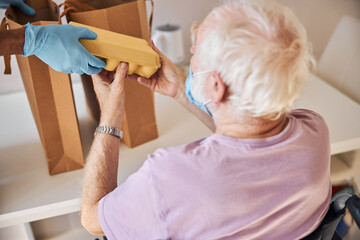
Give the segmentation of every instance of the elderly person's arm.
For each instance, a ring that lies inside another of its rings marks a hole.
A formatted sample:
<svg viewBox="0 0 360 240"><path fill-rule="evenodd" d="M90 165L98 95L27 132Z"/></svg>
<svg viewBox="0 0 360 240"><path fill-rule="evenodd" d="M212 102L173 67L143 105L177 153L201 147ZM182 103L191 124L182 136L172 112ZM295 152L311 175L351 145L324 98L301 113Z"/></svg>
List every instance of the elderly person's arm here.
<svg viewBox="0 0 360 240"><path fill-rule="evenodd" d="M98 214L98 209L99 201L106 195L117 187L117 179L118 161L120 141L117 137L108 134L98 133L95 137L89 154L85 168L81 207L81 221L83 226L91 233L95 235L104 235L103 231L100 225ZM92 76L95 90L101 110L100 126L108 126L120 129L124 111L124 102L125 98L124 87L124 82L128 67L127 63L121 63L118 67L115 76L115 78L111 84L113 77L113 72L108 72L104 70L100 73Z"/></svg>
<svg viewBox="0 0 360 240"><path fill-rule="evenodd" d="M186 75L160 51L155 47L151 40L150 45L160 56L162 65L160 69L149 79L141 77L137 77L138 82L143 85L148 87L155 92L174 98L182 105L188 110L192 113L200 120L211 130L215 133L215 125L212 117L207 114L201 110L195 105L190 102L186 96L185 89L185 85Z"/></svg>

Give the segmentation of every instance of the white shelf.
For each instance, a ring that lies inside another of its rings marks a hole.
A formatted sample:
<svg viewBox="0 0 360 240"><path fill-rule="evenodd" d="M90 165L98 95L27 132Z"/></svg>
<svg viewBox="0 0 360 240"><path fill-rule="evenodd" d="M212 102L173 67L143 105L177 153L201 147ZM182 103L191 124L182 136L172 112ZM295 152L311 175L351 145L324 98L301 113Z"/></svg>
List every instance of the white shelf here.
<svg viewBox="0 0 360 240"><path fill-rule="evenodd" d="M0 96L0 111L2 115L0 123L4 127L0 139L0 189L1 193L0 198L0 228L26 222L33 221L79 210L80 182L83 170L79 170L51 176L49 176L46 160L42 147L26 96L25 91ZM87 131L91 128L92 121L86 118L87 115L85 109L80 105L78 110L83 136L88 139ZM74 91L81 93L76 95L76 100L84 96L81 92L81 84L79 83L74 86ZM84 143L88 143L88 140L84 139Z"/></svg>
<svg viewBox="0 0 360 240"><path fill-rule="evenodd" d="M296 107L310 109L322 115L326 121L330 131L331 155L354 150L360 149L360 105L328 84L324 81L314 75L311 75L308 82L302 94L296 103Z"/></svg>
<svg viewBox="0 0 360 240"><path fill-rule="evenodd" d="M76 229L71 229L71 230L55 236L48 238L40 239L43 240L69 240L69 239L73 240L77 239L86 240L94 240L97 238L101 240L103 239L102 237L94 236L89 233L83 228L74 228Z"/></svg>
<svg viewBox="0 0 360 240"><path fill-rule="evenodd" d="M341 182L345 179L349 178L354 172L354 169L353 169L345 163L342 159L337 156L332 156L331 159L331 182L334 184Z"/></svg>

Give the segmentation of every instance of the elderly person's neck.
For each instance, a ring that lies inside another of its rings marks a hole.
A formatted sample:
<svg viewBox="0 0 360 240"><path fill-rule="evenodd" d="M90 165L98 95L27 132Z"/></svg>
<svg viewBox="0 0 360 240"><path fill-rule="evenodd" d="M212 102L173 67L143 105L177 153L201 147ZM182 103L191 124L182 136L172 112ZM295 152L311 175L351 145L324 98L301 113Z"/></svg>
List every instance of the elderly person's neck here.
<svg viewBox="0 0 360 240"><path fill-rule="evenodd" d="M277 120L271 120L267 119L258 117L258 118L251 117L247 115L243 116L240 118L236 117L229 113L226 113L226 111L222 111L217 113L215 117L216 131L214 131L218 134L224 135L235 138L253 139L260 138L265 138L277 135L284 130L287 124L287 118L285 114L281 115Z"/></svg>

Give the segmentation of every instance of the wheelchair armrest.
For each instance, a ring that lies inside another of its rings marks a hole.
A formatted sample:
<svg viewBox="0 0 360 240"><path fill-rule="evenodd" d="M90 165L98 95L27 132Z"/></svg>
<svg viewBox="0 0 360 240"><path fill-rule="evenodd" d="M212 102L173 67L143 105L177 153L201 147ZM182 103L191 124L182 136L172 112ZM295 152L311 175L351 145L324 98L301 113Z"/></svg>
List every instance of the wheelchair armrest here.
<svg viewBox="0 0 360 240"><path fill-rule="evenodd" d="M346 202L346 207L347 207L349 211L356 223L359 228L360 228L360 199L357 195L353 195L353 196L349 198Z"/></svg>

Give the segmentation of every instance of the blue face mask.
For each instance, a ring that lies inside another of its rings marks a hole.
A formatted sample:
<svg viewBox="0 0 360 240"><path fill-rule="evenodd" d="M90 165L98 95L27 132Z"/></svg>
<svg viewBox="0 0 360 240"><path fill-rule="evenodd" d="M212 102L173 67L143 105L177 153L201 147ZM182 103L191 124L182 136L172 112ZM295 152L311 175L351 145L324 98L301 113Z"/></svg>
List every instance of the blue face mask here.
<svg viewBox="0 0 360 240"><path fill-rule="evenodd" d="M189 69L189 74L187 78L185 83L186 89L185 88L187 98L188 98L191 103L195 105L203 111L212 117L212 115L211 113L205 105L212 101L210 100L209 100L204 103L198 102L200 101L195 100L191 92L191 87L194 76L194 75L198 75L203 73L212 72L210 71L205 71L194 74L192 73L191 66Z"/></svg>

